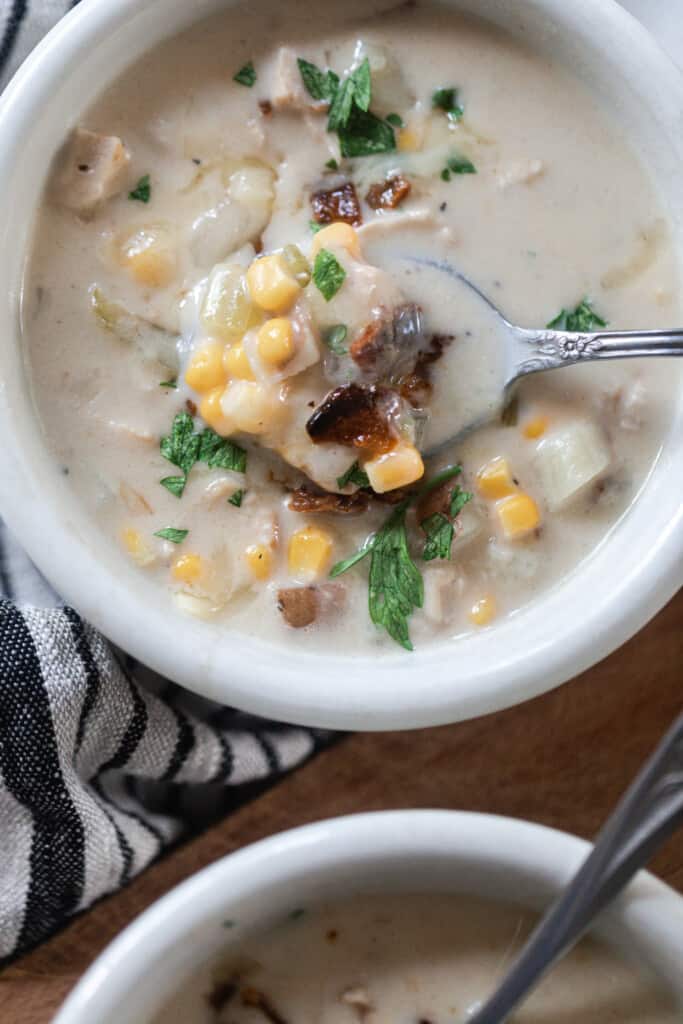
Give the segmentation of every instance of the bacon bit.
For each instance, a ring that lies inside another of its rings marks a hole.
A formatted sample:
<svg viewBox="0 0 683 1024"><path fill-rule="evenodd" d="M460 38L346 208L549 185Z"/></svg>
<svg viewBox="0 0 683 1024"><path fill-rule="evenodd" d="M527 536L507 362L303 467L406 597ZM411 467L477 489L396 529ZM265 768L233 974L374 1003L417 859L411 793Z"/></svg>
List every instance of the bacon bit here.
<svg viewBox="0 0 683 1024"><path fill-rule="evenodd" d="M325 513L350 514L359 513L366 511L369 503L369 495L361 491L357 491L351 494L339 494L326 492L316 493L309 491L304 487L300 487L292 493L289 503L289 508L294 511L308 514Z"/></svg>
<svg viewBox="0 0 683 1024"><path fill-rule="evenodd" d="M411 492L408 488L401 488L390 491L381 493L372 492L371 496L373 500L389 506L399 504L405 500L410 496Z"/></svg>
<svg viewBox="0 0 683 1024"><path fill-rule="evenodd" d="M210 1007L214 1010L218 1012L224 1009L237 993L238 987L234 981L218 982L207 997L206 997Z"/></svg>
<svg viewBox="0 0 683 1024"><path fill-rule="evenodd" d="M271 116L273 109L272 104L270 100L264 99L266 100L259 100L258 103L259 108L263 116Z"/></svg>
<svg viewBox="0 0 683 1024"><path fill-rule="evenodd" d="M309 436L314 443L334 443L359 448L370 448L377 453L388 451L394 446L396 439L391 422L391 413L398 408L398 395L394 390L379 386L366 387L354 383L334 389L330 392L309 418L306 427Z"/></svg>
<svg viewBox="0 0 683 1024"><path fill-rule="evenodd" d="M196 416L197 412L197 407L195 403L190 399L186 399L185 405L188 412L192 417Z"/></svg>
<svg viewBox="0 0 683 1024"><path fill-rule="evenodd" d="M430 339L429 347L419 353L413 371L401 380L399 389L401 396L415 408L423 407L428 401L432 391L431 374L431 365L440 359L445 349L455 338L451 335L440 335L434 334Z"/></svg>
<svg viewBox="0 0 683 1024"><path fill-rule="evenodd" d="M298 587L285 588L278 590L278 599L277 606L288 625L294 628L303 628L314 622L318 613L318 601L317 588L312 586Z"/></svg>
<svg viewBox="0 0 683 1024"><path fill-rule="evenodd" d="M440 513L450 519L450 500L453 489L455 485L452 479L446 481L438 487L427 493L417 502L415 511L417 522L421 523L430 516L436 513Z"/></svg>
<svg viewBox="0 0 683 1024"><path fill-rule="evenodd" d="M286 1024L285 1020L279 1012L273 1005L265 994L251 987L247 987L242 989L240 993L241 999L243 1005L257 1009L264 1015L271 1024Z"/></svg>
<svg viewBox="0 0 683 1024"><path fill-rule="evenodd" d="M311 201L314 221L319 224L329 224L335 221L343 221L355 227L362 225L362 216L359 202L354 185L349 181L337 187L326 191L322 190L312 194Z"/></svg>
<svg viewBox="0 0 683 1024"><path fill-rule="evenodd" d="M359 336L354 339L350 346L349 353L352 359L365 371L373 370L384 351L387 340L387 321L377 319L372 321L364 328Z"/></svg>
<svg viewBox="0 0 683 1024"><path fill-rule="evenodd" d="M411 183L401 175L401 173L387 178L384 182L371 185L365 197L367 203L373 209L395 209L411 192Z"/></svg>

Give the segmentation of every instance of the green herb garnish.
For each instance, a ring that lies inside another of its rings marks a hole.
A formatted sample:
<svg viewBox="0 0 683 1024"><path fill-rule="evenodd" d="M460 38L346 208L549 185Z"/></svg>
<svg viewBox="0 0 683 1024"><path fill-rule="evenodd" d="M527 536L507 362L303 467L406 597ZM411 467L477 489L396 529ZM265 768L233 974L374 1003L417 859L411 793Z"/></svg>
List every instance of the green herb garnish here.
<svg viewBox="0 0 683 1024"><path fill-rule="evenodd" d="M440 512L433 513L419 524L427 537L422 557L426 562L436 558L449 559L451 554L451 548L454 535L454 525L452 521L473 497L471 493L462 490L459 485L455 485L451 494L449 513L450 517Z"/></svg>
<svg viewBox="0 0 683 1024"><path fill-rule="evenodd" d="M442 170L441 175L442 180L449 181L452 174L462 175L463 174L473 174L477 173L474 165L468 160L464 158L452 157L447 162L447 166Z"/></svg>
<svg viewBox="0 0 683 1024"><path fill-rule="evenodd" d="M597 327L607 327L607 322L598 315L592 308L589 300L585 298L571 311L564 309L551 321L547 324L547 328L581 333L586 332L591 332Z"/></svg>
<svg viewBox="0 0 683 1024"><path fill-rule="evenodd" d="M328 130L337 133L340 142L341 154L345 157L356 157L392 151L396 149L394 133L389 121L378 118L369 111L372 91L370 66L367 57L359 67L355 68L342 83L333 71L323 72L310 62L299 59L298 64L304 85L311 96L317 100L323 100L329 103Z"/></svg>
<svg viewBox="0 0 683 1024"><path fill-rule="evenodd" d="M245 491L241 489L234 492L232 496L228 499L228 503L236 507L241 507Z"/></svg>
<svg viewBox="0 0 683 1024"><path fill-rule="evenodd" d="M313 282L326 300L330 301L342 286L347 273L330 250L321 249L316 256L313 271Z"/></svg>
<svg viewBox="0 0 683 1024"><path fill-rule="evenodd" d="M339 165L336 159L332 158L325 163L325 167L330 170L335 171L339 169Z"/></svg>
<svg viewBox="0 0 683 1024"><path fill-rule="evenodd" d="M406 527L406 514L411 502L461 473L461 466L453 466L441 472L419 490L399 504L382 527L366 541L362 548L351 557L338 563L332 568L330 576L334 578L347 571L367 556L371 556L369 578L369 591L368 604L370 617L375 624L385 629L394 640L408 651L413 649L409 634L408 619L414 610L423 604L423 583L421 575L409 552Z"/></svg>
<svg viewBox="0 0 683 1024"><path fill-rule="evenodd" d="M252 60L249 60L233 77L233 81L244 86L251 88L255 83L257 79L257 75Z"/></svg>
<svg viewBox="0 0 683 1024"><path fill-rule="evenodd" d="M149 202L151 195L151 188L150 175L145 173L138 181L134 189L128 193L128 199L136 201L140 201L146 204Z"/></svg>
<svg viewBox="0 0 683 1024"><path fill-rule="evenodd" d="M397 113L389 113L385 119L388 123L394 127L400 128L404 128L404 123L402 117Z"/></svg>
<svg viewBox="0 0 683 1024"><path fill-rule="evenodd" d="M454 87L438 88L432 95L432 107L443 110L451 119L458 120L462 117L464 112L463 108L458 102L457 96L458 90Z"/></svg>
<svg viewBox="0 0 683 1024"><path fill-rule="evenodd" d="M175 544L179 544L183 542L190 531L186 529L180 529L168 527L155 532L154 536L167 540Z"/></svg>
<svg viewBox="0 0 683 1024"><path fill-rule="evenodd" d="M181 412L176 415L169 435L161 438L160 446L161 454L173 464L182 470L183 476L165 477L159 482L177 497L181 497L191 468L197 461L205 462L210 468L221 468L237 472L246 472L247 454L242 448L230 441L221 437L208 427L199 433L194 433L194 421L188 412Z"/></svg>
<svg viewBox="0 0 683 1024"><path fill-rule="evenodd" d="M339 488L343 488L350 483L362 488L370 487L369 479L365 471L361 469L358 461L355 461L343 475L337 478L337 484Z"/></svg>
<svg viewBox="0 0 683 1024"><path fill-rule="evenodd" d="M337 355L343 355L349 351L344 344L348 331L346 325L342 324L336 324L326 329L323 333L323 341L330 350Z"/></svg>
<svg viewBox="0 0 683 1024"><path fill-rule="evenodd" d="M177 379L175 378L164 381L160 382L159 386L171 389L177 389Z"/></svg>
<svg viewBox="0 0 683 1024"><path fill-rule="evenodd" d="M320 224L313 220L309 220L309 227L312 233L315 234L321 230L327 225Z"/></svg>

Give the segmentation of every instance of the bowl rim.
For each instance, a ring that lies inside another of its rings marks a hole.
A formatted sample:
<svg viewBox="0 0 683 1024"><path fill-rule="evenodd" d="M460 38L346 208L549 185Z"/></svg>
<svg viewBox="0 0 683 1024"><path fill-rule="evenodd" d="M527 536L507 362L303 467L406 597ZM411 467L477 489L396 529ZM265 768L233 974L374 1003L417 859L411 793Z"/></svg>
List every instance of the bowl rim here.
<svg viewBox="0 0 683 1024"><path fill-rule="evenodd" d="M144 911L111 942L82 976L54 1019L54 1024L84 1024L94 1019L94 1010L116 1005L116 992L127 991L146 974L150 960L159 960L185 937L203 927L216 912L217 893L230 894L220 906L220 914L229 913L230 901L248 897L266 880L285 886L300 868L316 864L329 876L341 865L357 870L399 855L407 865L411 859L453 857L454 861L492 863L503 872L533 871L539 888L557 891L566 885L592 847L590 843L568 833L520 819L467 811L426 809L369 812L321 820L272 835L228 854L180 883ZM664 960L667 955L683 956L683 896L649 873L641 870L608 910L612 929L626 928L638 939L647 935ZM294 906L298 895L291 893Z"/></svg>
<svg viewBox="0 0 683 1024"><path fill-rule="evenodd" d="M549 616L555 630L552 642L541 628L520 638L532 621L526 608L495 625L495 662L486 658L489 631L457 641L461 676L454 684L450 655L455 649L452 641L430 646L411 655L396 653L350 658L335 650L318 656L297 650L296 643L278 646L227 630L221 639L213 625L189 620L180 626L178 612L170 624L140 586L127 587L124 567L112 572L54 510L48 523L26 514L39 494L50 494L50 486L8 446L0 447L0 469L7 484L1 499L4 516L26 550L57 590L112 641L158 672L207 697L269 717L305 725L367 730L423 727L466 719L516 704L554 688L609 654L637 631L673 596L683 580L683 504L649 545L634 555L628 571L618 574L613 566L610 590L598 595L590 611L590 630L581 619L566 613L551 591L530 604L537 619ZM48 33L19 70L0 99L0 137L6 142L0 158L0 181L33 118L72 61L132 15L161 5L162 0L84 0ZM592 0L574 0L572 16L610 27L610 45L618 37L637 53L641 68L656 69L659 90L683 98L683 77L643 27L614 0L604 0L597 8ZM0 385L0 430L21 448L7 396ZM529 7L559 14L566 6L563 0L525 0Z"/></svg>

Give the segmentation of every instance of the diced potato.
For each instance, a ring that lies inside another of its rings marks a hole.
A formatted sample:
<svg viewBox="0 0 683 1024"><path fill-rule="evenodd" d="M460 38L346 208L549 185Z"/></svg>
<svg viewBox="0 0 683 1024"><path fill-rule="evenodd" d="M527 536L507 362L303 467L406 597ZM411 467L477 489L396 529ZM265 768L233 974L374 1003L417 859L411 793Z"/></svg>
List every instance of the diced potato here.
<svg viewBox="0 0 683 1024"><path fill-rule="evenodd" d="M326 101L315 100L305 89L297 63L297 53L289 47L283 47L278 50L270 95L272 105L275 110L314 111L325 111L328 105Z"/></svg>
<svg viewBox="0 0 683 1024"><path fill-rule="evenodd" d="M203 394L225 384L226 372L223 365L223 347L216 343L210 343L195 351L190 361L185 374L185 380L189 387L198 392Z"/></svg>
<svg viewBox="0 0 683 1024"><path fill-rule="evenodd" d="M57 198L63 205L83 215L91 214L98 204L118 193L123 188L130 157L120 138L76 128L72 134L66 149L56 186Z"/></svg>
<svg viewBox="0 0 683 1024"><path fill-rule="evenodd" d="M233 264L222 264L215 267L210 276L201 316L202 323L209 334L222 340L230 342L240 339L249 328L258 321L258 315L250 298L246 285L243 268Z"/></svg>
<svg viewBox="0 0 683 1024"><path fill-rule="evenodd" d="M496 457L480 469L477 475L477 484L480 494L488 500L498 500L514 493L516 489L508 461L503 457Z"/></svg>
<svg viewBox="0 0 683 1024"><path fill-rule="evenodd" d="M440 625L448 621L457 607L465 585L465 579L461 571L452 562L441 564L432 562L423 567L423 579L424 589L423 612L426 619L434 625Z"/></svg>
<svg viewBox="0 0 683 1024"><path fill-rule="evenodd" d="M261 544L257 544L248 546L245 552L245 556L249 569L255 579L262 582L268 579L272 573L273 563L273 555L272 551L268 546Z"/></svg>
<svg viewBox="0 0 683 1024"><path fill-rule="evenodd" d="M471 607L468 616L471 622L478 626L483 626L487 625L492 621L496 614L497 610L495 598L492 594L487 594L475 601Z"/></svg>
<svg viewBox="0 0 683 1024"><path fill-rule="evenodd" d="M535 501L529 494L518 492L498 501L496 505L496 513L505 538L509 540L517 540L526 536L538 527L540 523L540 513Z"/></svg>
<svg viewBox="0 0 683 1024"><path fill-rule="evenodd" d="M366 57L369 63L372 79L372 108L374 112L384 116L393 112L405 112L414 105L416 98L404 77L400 62L389 48L378 44L359 41L354 54L354 63L358 67Z"/></svg>
<svg viewBox="0 0 683 1024"><path fill-rule="evenodd" d="M406 486L421 478L424 473L424 465L419 452L414 446L408 443L400 442L395 448L364 463L363 468L367 474L372 488L377 493L382 493Z"/></svg>
<svg viewBox="0 0 683 1024"><path fill-rule="evenodd" d="M258 435L266 433L272 426L279 411L277 396L270 390L261 384L244 381L235 381L225 389L221 401L221 408L226 419L234 424L236 430Z"/></svg>
<svg viewBox="0 0 683 1024"><path fill-rule="evenodd" d="M561 508L571 504L610 470L612 463L612 457L604 434L596 424L588 420L576 420L545 436L537 447L535 464L547 501L551 508Z"/></svg>
<svg viewBox="0 0 683 1024"><path fill-rule="evenodd" d="M226 387L222 386L215 388L202 398L199 407L199 414L209 427L222 436L227 436L234 432L236 428L232 420L225 416L221 402Z"/></svg>
<svg viewBox="0 0 683 1024"><path fill-rule="evenodd" d="M122 240L120 246L120 260L138 283L146 287L159 288L167 286L175 277L177 266L177 253L171 232L163 225L150 225L136 230Z"/></svg>
<svg viewBox="0 0 683 1024"><path fill-rule="evenodd" d="M142 536L139 531L131 527L126 527L121 532L121 539L124 546L132 558L139 566L144 567L151 565L156 559L156 555L154 551Z"/></svg>
<svg viewBox="0 0 683 1024"><path fill-rule="evenodd" d="M255 381L255 376L245 348L243 343L238 343L225 349L223 356L223 368L230 379L235 380Z"/></svg>
<svg viewBox="0 0 683 1024"><path fill-rule="evenodd" d="M288 562L290 573L294 576L308 579L320 576L325 570L329 562L333 546L333 540L328 532L318 527L312 526L307 526L293 533L290 539L288 549Z"/></svg>
<svg viewBox="0 0 683 1024"><path fill-rule="evenodd" d="M266 207L266 218L263 224L265 228L274 196L274 175L271 169L262 164L246 164L231 174L229 181L228 191L231 198L244 205L252 207Z"/></svg>
<svg viewBox="0 0 683 1024"><path fill-rule="evenodd" d="M265 322L258 332L257 345L258 356L262 363L269 367L278 369L285 365L292 357L295 351L294 335L291 322L285 318L273 318Z"/></svg>
<svg viewBox="0 0 683 1024"><path fill-rule="evenodd" d="M247 281L250 294L254 302L262 309L269 313L282 314L288 311L299 296L301 289L299 282L288 273L282 260L278 254L272 254L255 260L247 271Z"/></svg>
<svg viewBox="0 0 683 1024"><path fill-rule="evenodd" d="M314 258L320 250L336 246L344 247L356 260L361 260L361 252L358 234L353 227L345 222L339 221L324 227L314 235L312 242L312 254Z"/></svg>

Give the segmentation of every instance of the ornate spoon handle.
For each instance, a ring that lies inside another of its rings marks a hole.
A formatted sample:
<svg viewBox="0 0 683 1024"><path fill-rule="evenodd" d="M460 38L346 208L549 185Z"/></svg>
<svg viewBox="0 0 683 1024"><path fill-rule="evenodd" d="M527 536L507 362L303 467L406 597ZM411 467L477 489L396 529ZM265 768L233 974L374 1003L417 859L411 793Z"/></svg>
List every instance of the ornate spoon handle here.
<svg viewBox="0 0 683 1024"><path fill-rule="evenodd" d="M468 1024L502 1024L551 966L578 941L600 911L613 899L667 838L683 823L683 713L676 721L630 787L600 833L590 854L569 885L541 921L498 988L482 1008L468 1019Z"/></svg>
<svg viewBox="0 0 683 1024"><path fill-rule="evenodd" d="M522 328L510 325L511 332L518 345L518 362L511 372L511 379L530 373L551 369L573 363L604 359L614 359L647 356L683 356L683 329L640 331L607 331L592 333L567 332L548 329L538 330ZM534 353L528 358L529 346Z"/></svg>

